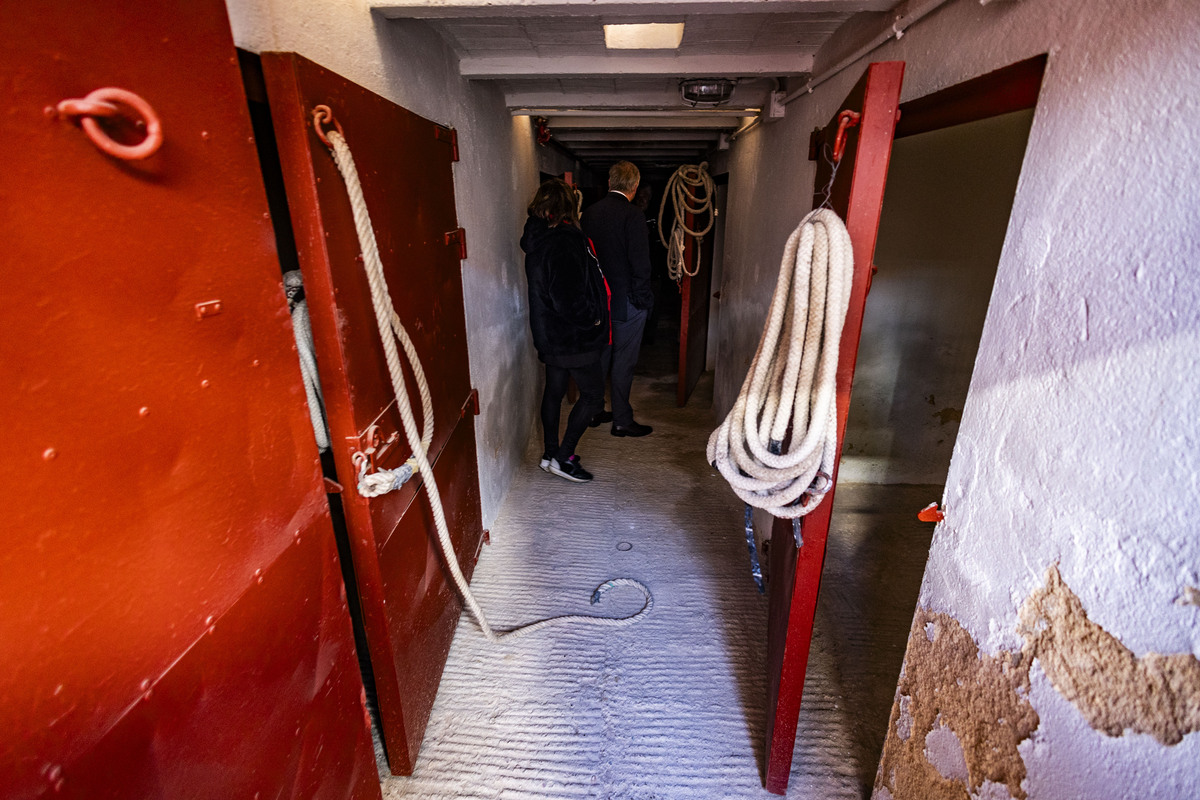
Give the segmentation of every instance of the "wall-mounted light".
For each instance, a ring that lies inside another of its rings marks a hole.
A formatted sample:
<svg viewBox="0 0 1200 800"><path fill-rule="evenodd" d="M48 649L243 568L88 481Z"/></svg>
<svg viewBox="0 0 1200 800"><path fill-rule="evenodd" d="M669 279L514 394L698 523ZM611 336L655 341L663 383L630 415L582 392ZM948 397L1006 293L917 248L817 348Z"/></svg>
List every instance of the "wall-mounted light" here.
<svg viewBox="0 0 1200 800"><path fill-rule="evenodd" d="M605 41L607 49L677 49L681 43L685 23L674 23L608 24L603 25L605 36Z"/></svg>
<svg viewBox="0 0 1200 800"><path fill-rule="evenodd" d="M680 80L680 92L681 98L684 103L693 107L715 107L727 102L731 98L736 81L731 79L723 78L698 78Z"/></svg>

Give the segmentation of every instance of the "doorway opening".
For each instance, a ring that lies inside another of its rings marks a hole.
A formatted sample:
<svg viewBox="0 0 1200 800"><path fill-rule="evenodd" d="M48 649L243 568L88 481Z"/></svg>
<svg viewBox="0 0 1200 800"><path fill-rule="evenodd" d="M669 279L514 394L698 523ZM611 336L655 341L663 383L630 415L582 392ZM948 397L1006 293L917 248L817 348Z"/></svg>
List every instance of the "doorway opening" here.
<svg viewBox="0 0 1200 800"><path fill-rule="evenodd" d="M822 602L840 607L833 616L857 622L832 639L846 703L856 721L861 784L869 794L883 742L934 527L916 520L918 509L941 499L1013 204L1045 61L1044 55L903 104L893 146L874 257L877 268L867 300L840 472L838 495L823 584L840 586Z"/></svg>

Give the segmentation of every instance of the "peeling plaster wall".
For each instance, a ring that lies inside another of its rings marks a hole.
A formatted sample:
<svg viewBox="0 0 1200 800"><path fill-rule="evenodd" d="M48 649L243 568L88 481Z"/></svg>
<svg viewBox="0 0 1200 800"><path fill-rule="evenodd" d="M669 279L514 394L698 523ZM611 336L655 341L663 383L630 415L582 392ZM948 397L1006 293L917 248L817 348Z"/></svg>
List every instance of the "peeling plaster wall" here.
<svg viewBox="0 0 1200 800"><path fill-rule="evenodd" d="M539 384L538 365L529 335L523 258L516 243L525 217L524 206L536 188L538 172L532 131L527 117L510 117L500 92L487 84L467 82L459 75L456 56L427 24L415 21L390 21L374 15L362 0L319 2L312 0L226 0L236 45L255 52L294 51L426 118L458 129L460 157L454 171L458 223L466 229L469 258L462 262L467 333L472 383L480 392L481 414L476 423L484 527L494 521L501 501L522 458L535 413Z"/></svg>
<svg viewBox="0 0 1200 800"><path fill-rule="evenodd" d="M1025 0L1020 3L953 1L873 54L871 60L906 60L905 101L1046 51L1050 54L946 487L947 518L936 530L920 598L921 612L960 628L980 661L1022 651L1019 609L1042 588L1053 564L1091 621L1137 658L1200 655L1200 536L1200 252L1200 5L1186 1L1094 3L1083 0ZM809 130L826 122L865 67L865 60L788 107L787 117L739 137L733 155L715 411L724 414L732 403L757 342L785 237L807 207L813 172L804 155ZM948 796L1000 798L1200 797L1200 733L1187 733L1177 745L1102 721L1067 699L1078 679L1052 680L1048 673L1065 668L1032 655L1024 694L1039 723L1015 748L1022 764L981 782L974 775ZM909 760L940 759L939 779L952 781L958 767L940 733ZM986 732L1003 724L986 705L955 707L960 726ZM1101 704L1121 696L1125 683L1110 676L1086 686ZM923 631L910 638L907 680L922 680L922 664L912 658ZM925 740L933 729L907 732Z"/></svg>

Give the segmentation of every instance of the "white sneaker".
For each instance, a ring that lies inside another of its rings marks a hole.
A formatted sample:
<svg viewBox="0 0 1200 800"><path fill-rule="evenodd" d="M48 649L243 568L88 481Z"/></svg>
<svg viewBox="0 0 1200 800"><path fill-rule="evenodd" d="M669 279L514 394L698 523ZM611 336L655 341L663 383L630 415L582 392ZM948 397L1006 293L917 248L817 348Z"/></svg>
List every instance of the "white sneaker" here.
<svg viewBox="0 0 1200 800"><path fill-rule="evenodd" d="M549 471L553 474L573 482L582 483L593 480L592 474L582 468L577 455L572 455L566 461L561 463L556 459L550 459Z"/></svg>

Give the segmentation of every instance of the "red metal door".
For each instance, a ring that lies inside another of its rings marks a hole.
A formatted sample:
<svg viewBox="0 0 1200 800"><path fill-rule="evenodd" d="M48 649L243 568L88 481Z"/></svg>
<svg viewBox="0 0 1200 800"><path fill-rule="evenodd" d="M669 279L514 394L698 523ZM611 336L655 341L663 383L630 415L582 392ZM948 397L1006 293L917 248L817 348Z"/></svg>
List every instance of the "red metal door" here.
<svg viewBox="0 0 1200 800"><path fill-rule="evenodd" d="M698 247L695 238L685 235L684 260L688 270L695 270L699 258L699 268L695 276L684 274L680 283L681 307L677 393L677 406L684 407L705 369L709 316L713 250L713 236L705 236ZM691 230L698 226L694 215L685 211L685 225Z"/></svg>
<svg viewBox="0 0 1200 800"><path fill-rule="evenodd" d="M473 414L477 408L468 371L460 259L466 244L457 228L452 169L457 144L453 131L434 124L294 54L264 54L263 65L314 332L338 474L346 487L343 500L390 768L398 774L411 774L461 608L437 546L419 476L394 493L368 500L355 492L353 455L365 449L373 425L383 441L398 439L376 463L383 468L399 466L410 454L392 391L346 190L330 154L312 129L312 108L328 104L354 155L395 309L412 337L430 382L436 426L429 453L461 567L469 577L482 538ZM408 383L414 408L421 408L413 380Z"/></svg>
<svg viewBox="0 0 1200 800"><path fill-rule="evenodd" d="M5 142L0 233L5 249L0 305L1 416L7 429L0 470L6 516L0 557L0 793L6 797L171 798L364 798L381 796L337 554L272 240L271 225L229 26L221 0L69 3L29 0L5 6L0 25L5 48L0 58L0 138ZM133 91L149 105L139 113L123 99L97 131L133 145L154 129L148 114L161 120L162 144L151 156L133 161L101 152L74 121L54 114L56 104L105 86Z"/></svg>
<svg viewBox="0 0 1200 800"><path fill-rule="evenodd" d="M849 307L840 345L837 378L837 432L839 453L843 441L866 298L871 279L872 261L898 107L905 62L872 63L829 123L819 134L814 134L814 153L818 159L813 206L818 207L826 200L825 187L830 186L829 204L848 225L855 261ZM803 547L796 549L791 520L776 520L772 529L768 634L768 669L769 678L766 789L780 795L787 789L816 604L834 496L832 489L814 512L802 519ZM838 135L844 136L844 151L835 174L829 158L838 148ZM845 110L860 116L844 115Z"/></svg>

